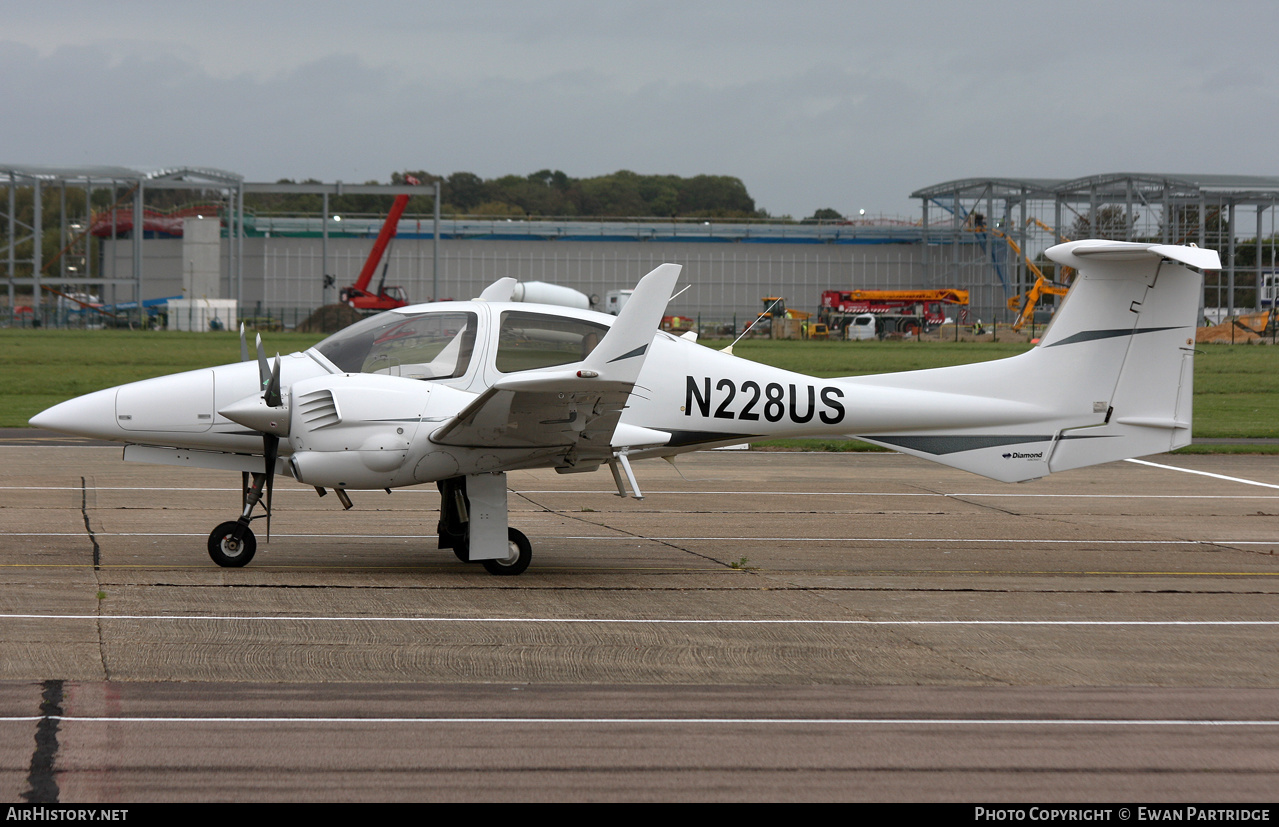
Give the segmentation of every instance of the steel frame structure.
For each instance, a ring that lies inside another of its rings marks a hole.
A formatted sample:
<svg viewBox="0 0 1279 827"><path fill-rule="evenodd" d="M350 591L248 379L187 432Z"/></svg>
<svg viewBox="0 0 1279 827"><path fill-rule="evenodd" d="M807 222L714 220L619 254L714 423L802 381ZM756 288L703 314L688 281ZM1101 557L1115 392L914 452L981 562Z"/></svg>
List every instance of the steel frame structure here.
<svg viewBox="0 0 1279 827"><path fill-rule="evenodd" d="M116 166L51 166L0 164L0 187L7 187L7 198L0 208L0 220L6 222L6 239L0 251L4 261L10 308L15 307L17 286L31 286L34 311L39 315L46 281L83 287L129 286L140 313L143 291L145 258L142 253L145 195L149 189L182 189L216 192L223 205L228 244L224 275L235 288L237 302L243 306L245 218L244 193L314 193L323 195L324 217L322 224L326 243L329 226L328 200L330 195L365 194L393 196L431 193L435 198L435 234L439 238L439 186L374 185L249 183L239 174L211 168L182 167L148 171ZM67 188L84 189L87 214L94 189L109 188L113 195L123 190L132 193L131 273L125 278L115 272L115 258L99 262L98 273L91 272L92 259L87 247L78 255L83 271L74 271L68 257L60 254L58 274L49 274L43 258L43 241L47 228L43 226L43 193L54 188L60 192L59 237L64 244L73 229L86 231L92 215L69 216L66 203ZM18 220L16 198L19 187L32 187L33 216L30 223ZM19 247L31 242L31 255L18 256ZM436 274L439 270L437 249L434 255ZM26 269L31 275L18 275Z"/></svg>
<svg viewBox="0 0 1279 827"><path fill-rule="evenodd" d="M140 308L144 275L142 249L145 191L159 189L186 189L218 192L225 205L228 228L228 274L233 280L242 277L243 221L243 178L237 174L210 168L184 167L147 171L115 166L49 166L0 164L0 186L7 186L7 200L2 217L7 225L6 241L0 252L4 256L10 308L14 308L16 286L31 286L34 312L41 313L44 282L90 287L132 287L133 298ZM92 258L86 245L84 251L71 257L79 259L84 272L74 272L68 256L59 254L59 273L49 275L43 257L43 193L52 188L60 192L59 237L63 243L72 238L63 251L70 249L78 240L68 231L74 229L85 235L91 215L68 216L66 193L69 188L84 189L87 214L94 189L109 188L114 195L122 190L131 198L133 226L140 231L132 232L132 265L129 277L121 277L115 270L115 260L100 261L97 274L92 271ZM16 198L19 187L32 187L32 223L18 221ZM31 255L19 257L18 247L31 242ZM31 275L17 275L26 268Z"/></svg>
<svg viewBox="0 0 1279 827"><path fill-rule="evenodd" d="M1048 246L1064 239L1073 226L1098 227L1094 235L1131 241L1190 242L1220 250L1224 270L1206 286L1206 296L1215 291L1218 305L1232 316L1236 311L1236 287L1253 291L1255 309L1260 309L1263 298L1263 271L1276 269L1276 217L1279 205L1279 176L1197 175L1140 173L1109 173L1068 179L967 178L918 189L910 196L921 200L924 237L928 248L951 247L956 262L959 245L977 235L998 275L1004 236L1016 242L1032 258ZM1032 280L1024 261L1019 256L1000 279L1010 296L1028 289ZM1259 248L1252 270L1252 283L1238 283L1241 274L1236 255L1239 239L1254 238ZM1255 235L1250 235L1238 224L1239 213L1251 210L1255 217ZM931 250L925 252L926 269L955 269L945 261L934 261ZM1269 246L1270 267L1265 266L1262 245ZM938 221L938 210L947 216Z"/></svg>

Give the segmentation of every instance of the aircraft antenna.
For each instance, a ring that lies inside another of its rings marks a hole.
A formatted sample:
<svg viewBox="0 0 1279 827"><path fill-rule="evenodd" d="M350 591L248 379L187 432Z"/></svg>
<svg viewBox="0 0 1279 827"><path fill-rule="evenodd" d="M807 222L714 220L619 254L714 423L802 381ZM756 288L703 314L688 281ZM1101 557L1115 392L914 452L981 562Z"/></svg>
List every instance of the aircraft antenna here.
<svg viewBox="0 0 1279 827"><path fill-rule="evenodd" d="M766 315L770 315L773 308L783 301L783 297L779 297L762 313L728 346L722 349L722 351L732 356L732 347L736 344Z"/></svg>

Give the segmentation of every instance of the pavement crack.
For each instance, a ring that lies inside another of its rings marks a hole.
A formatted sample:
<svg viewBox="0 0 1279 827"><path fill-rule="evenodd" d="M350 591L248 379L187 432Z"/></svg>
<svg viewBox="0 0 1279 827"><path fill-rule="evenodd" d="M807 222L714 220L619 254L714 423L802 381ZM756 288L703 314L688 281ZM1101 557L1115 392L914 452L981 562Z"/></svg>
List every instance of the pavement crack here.
<svg viewBox="0 0 1279 827"><path fill-rule="evenodd" d="M1272 549L1248 548L1242 548L1227 541L1206 541L1185 540L1185 542L1217 549L1223 552L1231 552L1242 553L1247 556L1270 557L1274 557L1276 552Z"/></svg>
<svg viewBox="0 0 1279 827"><path fill-rule="evenodd" d="M571 519L594 528L605 528L636 539L653 542L690 555L728 569L744 571L755 573L753 569L741 566L735 567L731 564L708 555L697 552L669 541L650 537L621 528L615 525L605 525L569 511L556 510L537 502L523 492L510 492L546 513Z"/></svg>
<svg viewBox="0 0 1279 827"><path fill-rule="evenodd" d="M1021 517L1028 516L1018 511L1000 507L987 502L967 498L963 495L943 494L946 498L965 503L980 508L1012 516L1017 516Z"/></svg>
<svg viewBox="0 0 1279 827"><path fill-rule="evenodd" d="M110 676L106 660L106 649L101 619L102 599L104 595L100 578L101 566L101 549L92 526L88 510L87 498L88 492L87 477L81 476L81 512L87 535L91 542L93 551L92 555L94 576L95 592L98 614L97 631L100 663L104 677L109 680Z"/></svg>
<svg viewBox="0 0 1279 827"><path fill-rule="evenodd" d="M101 559L100 547L93 529L91 523L87 508L87 477L81 476L81 491L82 495L81 512L87 535L92 544L93 552L92 556L95 573L100 569Z"/></svg>
<svg viewBox="0 0 1279 827"><path fill-rule="evenodd" d="M58 804L60 795L55 769L59 744L58 739L59 723L63 715L63 680L47 680L42 683L43 689L40 710L42 716L36 727L34 751L31 758L27 779L28 789L21 794L21 798L31 804Z"/></svg>

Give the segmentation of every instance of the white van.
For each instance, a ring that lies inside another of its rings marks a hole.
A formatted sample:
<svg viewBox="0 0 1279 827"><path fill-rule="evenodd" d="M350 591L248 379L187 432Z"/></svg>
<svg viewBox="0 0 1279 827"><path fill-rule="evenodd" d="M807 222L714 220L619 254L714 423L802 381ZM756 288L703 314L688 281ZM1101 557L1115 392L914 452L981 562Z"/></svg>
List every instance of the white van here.
<svg viewBox="0 0 1279 827"><path fill-rule="evenodd" d="M877 338L877 332L876 317L868 312L854 317L845 328L845 339L854 341L863 340L872 340Z"/></svg>

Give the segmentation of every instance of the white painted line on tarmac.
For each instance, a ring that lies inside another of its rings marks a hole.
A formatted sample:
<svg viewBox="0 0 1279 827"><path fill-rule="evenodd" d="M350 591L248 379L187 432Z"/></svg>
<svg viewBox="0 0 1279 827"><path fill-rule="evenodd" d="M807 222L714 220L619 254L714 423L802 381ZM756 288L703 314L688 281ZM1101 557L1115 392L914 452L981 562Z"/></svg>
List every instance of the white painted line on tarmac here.
<svg viewBox="0 0 1279 827"><path fill-rule="evenodd" d="M146 716L57 716L0 716L0 722L34 722L48 720L71 723L234 724L260 725L266 723L289 724L494 724L607 725L611 724L702 725L759 725L808 726L815 725L893 726L1022 727L1051 726L1126 727L1162 726L1167 727L1279 727L1279 720L1257 719L1076 719L1055 717L1042 719L960 718L837 718L651 717L365 717L249 716L194 716L172 717Z"/></svg>
<svg viewBox="0 0 1279 827"><path fill-rule="evenodd" d="M1002 544L1130 545L1279 545L1279 540L1183 539L1158 540L1148 539L1054 539L1032 538L971 538L863 537L805 537L792 535L775 537L754 535L746 536L648 536L620 534L616 535L539 535L539 539L550 540L613 541L712 541L745 542L752 541L775 542L875 542L940 544L961 543ZM342 540L350 539L419 540L435 540L436 534L296 534L273 532L274 538ZM94 537L207 537L205 533L159 532L95 532ZM0 536L23 537L85 537L84 532L0 532Z"/></svg>
<svg viewBox="0 0 1279 827"><path fill-rule="evenodd" d="M653 536L625 534L609 535L537 535L542 540L615 541L747 542L864 542L950 544L961 543L998 544L1117 545L1131 546L1168 545L1279 545L1279 540L1185 539L1055 539L1033 538L877 537L846 536L842 537L762 536ZM435 540L437 534L305 534L276 532L271 535L275 538L326 540L369 539L396 540ZM94 532L96 538L111 537L207 537L206 533L188 532ZM87 537L82 532L0 532L0 536L21 537Z"/></svg>
<svg viewBox="0 0 1279 827"><path fill-rule="evenodd" d="M656 541L727 541L808 542L880 542L945 544L949 543L1038 544L1111 545L1212 545L1221 544L1244 545L1270 545L1279 544L1279 540L1244 541L1224 540L1137 540L1003 538L955 538L873 537L803 537L795 535L772 537L754 535L738 537L692 536L640 536L627 535L606 537L582 536L547 537L549 539L614 540L620 541L645 539Z"/></svg>
<svg viewBox="0 0 1279 827"><path fill-rule="evenodd" d="M237 487L218 488L204 487L180 487L108 486L92 485L87 488L91 491L163 491L173 493L187 492L198 493L221 492L230 492L239 493L241 489ZM0 490L57 491L80 491L85 490L84 486L0 486ZM275 490L275 494L285 493L292 494L315 494L313 488L281 488ZM426 493L425 491L400 489L407 493ZM382 489L377 489L374 493L382 492Z"/></svg>
<svg viewBox="0 0 1279 827"><path fill-rule="evenodd" d="M1118 627L1264 627L1279 626L1279 620L1036 620L895 620L778 618L764 619L616 618L492 617L332 616L285 615L281 616L262 615L244 616L210 615L0 614L0 620L176 621L263 622L364 622L411 623L464 623L643 625L725 625L864 626L983 626Z"/></svg>
<svg viewBox="0 0 1279 827"><path fill-rule="evenodd" d="M729 490L645 490L645 495L687 496L691 494L725 496L757 495L763 496L952 498L1036 498L1059 499L1200 499L1204 500L1279 499L1279 495L1161 494L1138 494L1134 493L1108 494L983 492L895 492L861 491L846 492L781 490L777 491L743 489ZM123 486L95 486L88 489L97 492L123 491L128 492L161 491L171 493L239 493L239 488L203 488ZM548 489L509 489L510 493L518 495L546 495L550 494L616 496L615 490L601 488L578 490ZM83 491L82 486L0 486L0 491ZM1279 489L1279 485L1274 485L1150 463L1144 464L1218 477L1225 480L1242 482ZM395 494L436 495L437 491L430 488L407 487L393 490ZM313 488L279 488L274 493L314 495ZM378 490L369 493L385 493Z"/></svg>
<svg viewBox="0 0 1279 827"><path fill-rule="evenodd" d="M744 489L732 490L644 490L645 496L656 495L718 495L727 496L758 495L762 496L849 497L984 498L1105 499L1278 499L1279 495L1143 494L1099 494L980 492L887 492L865 491L858 492L804 491L785 490L775 491ZM520 495L572 494L577 495L602 494L616 497L616 490L510 489L510 493Z"/></svg>
<svg viewBox="0 0 1279 827"><path fill-rule="evenodd" d="M1204 476L1217 479L1275 489L1279 489L1279 485L1203 471L1178 467L1137 459L1126 459L1127 462L1163 469Z"/></svg>

